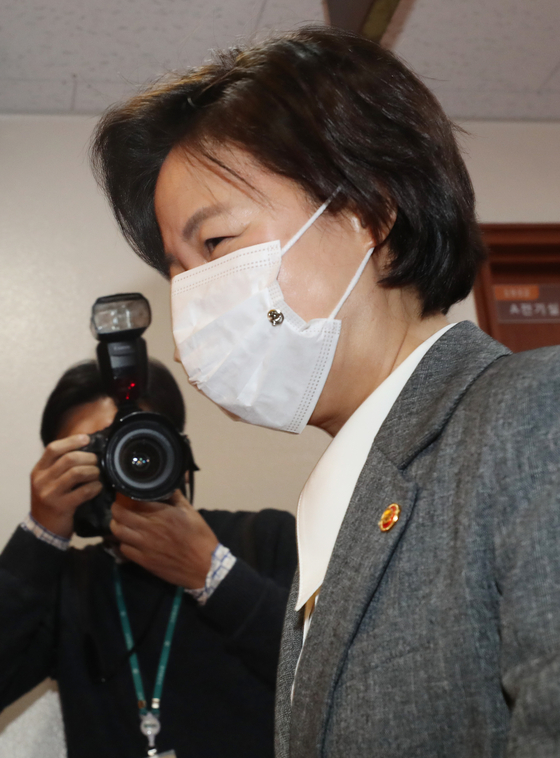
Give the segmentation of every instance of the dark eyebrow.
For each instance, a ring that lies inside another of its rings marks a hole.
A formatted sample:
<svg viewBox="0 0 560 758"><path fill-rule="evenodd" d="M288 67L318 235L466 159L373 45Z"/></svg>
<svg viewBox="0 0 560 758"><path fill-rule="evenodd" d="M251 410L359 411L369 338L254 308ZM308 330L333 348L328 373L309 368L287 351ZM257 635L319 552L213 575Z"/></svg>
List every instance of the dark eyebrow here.
<svg viewBox="0 0 560 758"><path fill-rule="evenodd" d="M190 240L203 222L210 218L223 214L229 211L230 207L224 204L221 203L210 206L204 207L195 212L186 223L183 229L182 234L183 239Z"/></svg>

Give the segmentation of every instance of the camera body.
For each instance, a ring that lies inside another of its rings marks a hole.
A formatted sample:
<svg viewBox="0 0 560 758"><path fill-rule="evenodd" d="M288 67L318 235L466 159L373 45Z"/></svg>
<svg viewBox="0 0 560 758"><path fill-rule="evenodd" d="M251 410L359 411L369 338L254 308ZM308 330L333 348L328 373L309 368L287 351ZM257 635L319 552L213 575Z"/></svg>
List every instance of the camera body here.
<svg viewBox="0 0 560 758"><path fill-rule="evenodd" d="M106 394L114 400L117 406L117 413L112 425L91 435L89 444L82 450L96 453L103 490L94 498L80 505L74 514L74 531L83 537L110 535L111 507L117 492L140 501L166 500L178 488L185 492L185 476L188 472L190 500L194 494L194 473L197 469L187 437L179 432L165 415L141 409L137 402L147 387L148 365L146 345L141 335L152 319L148 302L139 292L99 298L93 306L92 325L100 342L97 349L98 364Z"/></svg>

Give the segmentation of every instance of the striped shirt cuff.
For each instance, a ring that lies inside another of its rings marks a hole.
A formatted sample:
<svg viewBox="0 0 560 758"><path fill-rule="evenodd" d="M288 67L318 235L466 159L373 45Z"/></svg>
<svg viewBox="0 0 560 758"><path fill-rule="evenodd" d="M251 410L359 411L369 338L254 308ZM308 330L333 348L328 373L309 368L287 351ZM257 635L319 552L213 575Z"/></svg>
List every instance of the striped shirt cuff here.
<svg viewBox="0 0 560 758"><path fill-rule="evenodd" d="M69 539L62 537L51 532L34 519L30 513L20 525L24 530L30 532L40 540L53 546L60 550L64 551L68 549L70 541Z"/></svg>
<svg viewBox="0 0 560 758"><path fill-rule="evenodd" d="M185 592L192 596L196 600L199 605L204 605L208 600L224 578L225 578L234 565L237 559L230 551L230 550L221 544L218 544L212 554L211 566L206 577L205 585L203 588L191 590L185 588Z"/></svg>

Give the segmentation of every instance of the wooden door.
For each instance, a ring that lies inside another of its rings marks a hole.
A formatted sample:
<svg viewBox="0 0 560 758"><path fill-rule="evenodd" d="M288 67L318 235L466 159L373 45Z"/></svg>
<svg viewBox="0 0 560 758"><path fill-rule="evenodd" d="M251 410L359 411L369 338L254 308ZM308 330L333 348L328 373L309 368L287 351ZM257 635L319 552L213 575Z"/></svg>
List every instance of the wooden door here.
<svg viewBox="0 0 560 758"><path fill-rule="evenodd" d="M560 224L527 225L523 224L495 224L482 226L490 257L481 270L474 289L478 317L481 328L515 352L551 345L560 344Z"/></svg>

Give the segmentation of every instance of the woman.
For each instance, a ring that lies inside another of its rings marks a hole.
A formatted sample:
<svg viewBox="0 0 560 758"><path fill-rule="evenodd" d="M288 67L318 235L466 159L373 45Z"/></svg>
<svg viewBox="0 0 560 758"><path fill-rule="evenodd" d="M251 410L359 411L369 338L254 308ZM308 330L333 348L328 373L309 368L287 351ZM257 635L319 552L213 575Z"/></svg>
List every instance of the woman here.
<svg viewBox="0 0 560 758"><path fill-rule="evenodd" d="M305 29L252 48L223 52L214 63L172 78L107 113L99 126L93 148L94 165L123 231L137 253L172 280L173 336L190 381L236 418L281 430L298 432L309 422L335 437L303 490L298 509L299 574L288 607L277 693L277 754L281 756L460 756L549 755L560 749L556 712L560 702L559 655L560 593L558 451L560 428L557 398L560 355L556 348L515 356L467 322L449 327L444 313L468 294L484 252L475 218L473 191L450 124L434 97L400 61L377 45L339 30Z"/></svg>

